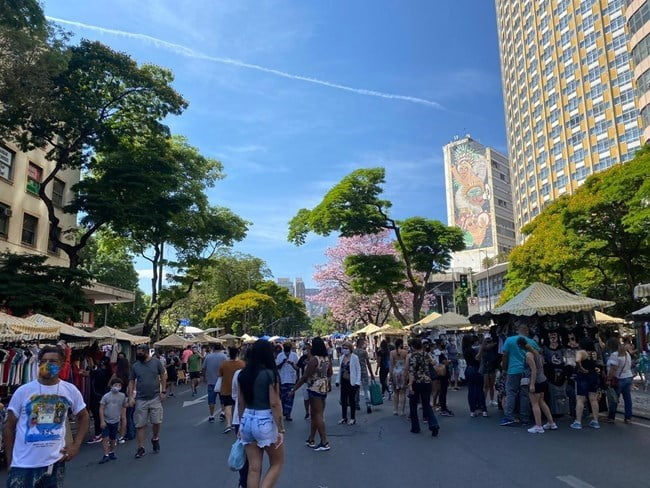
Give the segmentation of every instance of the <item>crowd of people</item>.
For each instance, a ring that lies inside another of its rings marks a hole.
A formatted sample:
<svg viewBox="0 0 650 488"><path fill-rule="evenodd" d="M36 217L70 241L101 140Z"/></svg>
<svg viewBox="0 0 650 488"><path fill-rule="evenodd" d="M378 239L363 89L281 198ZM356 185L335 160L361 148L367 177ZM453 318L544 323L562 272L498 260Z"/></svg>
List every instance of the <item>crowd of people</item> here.
<svg viewBox="0 0 650 488"><path fill-rule="evenodd" d="M615 422L620 396L624 403L624 423L632 421L632 382L637 364L633 343L612 336L605 340L587 329L535 331L533 338L526 324L520 324L515 335L505 337L494 328L487 335L466 334L458 338L412 337L406 345L400 337L392 344L384 340L369 350L366 338L332 344L320 338L275 344L263 340L241 347L214 345L207 352L197 345L178 351L152 354L147 344L136 347L136 362L131 364L122 353L114 364L104 359L89 374L91 388L88 407L76 386L58 378L66 353L58 346L45 346L38 352L38 378L20 387L10 400L3 438L10 466L9 486L61 486L65 463L76 456L93 417L93 434L87 443L102 443L101 465L117 460L117 445L136 439L135 459L146 455L148 429L151 424L151 451L159 453L164 400L183 376L189 379L192 395L197 395L202 382L207 386L208 422L215 423L217 416L224 424L223 434L234 432L245 447L246 461L239 474L239 485L244 488L273 487L279 478L284 460L285 423L293 421L295 395L303 399L304 417L311 423L306 445L317 453L331 450L324 415L330 391L338 389L342 425L354 426L362 406L372 415L371 387L381 391L382 400L392 401L393 415L408 417L412 434L421 433L421 418L434 438L439 435L441 427L436 416L455 416L446 404L449 389L458 390L462 382L467 387L467 411L470 417L489 416L489 407L497 407L504 412L499 425L529 424L528 432L535 435L559 428L555 420L558 415L572 416L571 429L582 430L584 416L592 416L586 425L597 430L602 422ZM77 432L73 440L66 419L69 411L76 416ZM263 455L269 458L269 470L262 476Z"/></svg>

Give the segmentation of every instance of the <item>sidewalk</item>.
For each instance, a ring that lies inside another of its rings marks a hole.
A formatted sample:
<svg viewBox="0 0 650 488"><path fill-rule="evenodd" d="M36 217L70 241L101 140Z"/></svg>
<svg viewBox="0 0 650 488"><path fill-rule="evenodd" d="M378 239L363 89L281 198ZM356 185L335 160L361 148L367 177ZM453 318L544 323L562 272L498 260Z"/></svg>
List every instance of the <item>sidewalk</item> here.
<svg viewBox="0 0 650 488"><path fill-rule="evenodd" d="M635 381L634 384L639 389L632 389L632 394L633 416L650 420L650 388L648 391L644 391L643 384L641 381ZM618 412L622 414L623 412L623 403L622 398L619 401Z"/></svg>

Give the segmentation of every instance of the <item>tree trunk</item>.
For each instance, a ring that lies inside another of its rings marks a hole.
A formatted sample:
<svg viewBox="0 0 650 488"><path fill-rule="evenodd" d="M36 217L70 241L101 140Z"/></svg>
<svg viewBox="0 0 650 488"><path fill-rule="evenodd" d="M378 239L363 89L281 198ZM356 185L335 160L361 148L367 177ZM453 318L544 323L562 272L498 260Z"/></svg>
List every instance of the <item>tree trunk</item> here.
<svg viewBox="0 0 650 488"><path fill-rule="evenodd" d="M403 314L402 314L397 305L395 298L390 290L385 290L387 296L391 304L395 317L399 320L403 327L409 325L407 320Z"/></svg>

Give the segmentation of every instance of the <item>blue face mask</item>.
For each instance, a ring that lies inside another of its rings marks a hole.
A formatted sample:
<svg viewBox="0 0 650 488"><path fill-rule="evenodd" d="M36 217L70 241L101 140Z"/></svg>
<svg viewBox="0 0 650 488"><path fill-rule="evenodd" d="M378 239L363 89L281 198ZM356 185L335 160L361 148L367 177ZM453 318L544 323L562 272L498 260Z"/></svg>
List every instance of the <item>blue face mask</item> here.
<svg viewBox="0 0 650 488"><path fill-rule="evenodd" d="M58 375L61 369L60 365L52 363L47 363L40 366L39 371L40 376L47 379L52 378Z"/></svg>

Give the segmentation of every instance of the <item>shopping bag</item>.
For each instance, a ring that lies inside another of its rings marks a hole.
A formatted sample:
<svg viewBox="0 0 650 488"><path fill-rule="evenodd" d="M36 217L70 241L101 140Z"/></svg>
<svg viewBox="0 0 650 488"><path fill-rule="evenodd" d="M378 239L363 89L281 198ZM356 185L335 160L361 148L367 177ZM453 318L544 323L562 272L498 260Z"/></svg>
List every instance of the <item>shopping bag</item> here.
<svg viewBox="0 0 650 488"><path fill-rule="evenodd" d="M238 471L242 469L245 463L246 459L244 444L242 443L240 439L237 439L231 447L230 453L228 459L228 463L230 470L234 471Z"/></svg>
<svg viewBox="0 0 650 488"><path fill-rule="evenodd" d="M372 381L369 387L371 400L371 404L375 406L383 404L383 399L380 385L373 381Z"/></svg>
<svg viewBox="0 0 650 488"><path fill-rule="evenodd" d="M222 377L218 377L214 388L214 392L219 393L220 393L222 385Z"/></svg>
<svg viewBox="0 0 650 488"><path fill-rule="evenodd" d="M569 399L566 393L566 384L559 386L557 386L549 383L550 408L553 415L568 415L570 410L569 405Z"/></svg>

